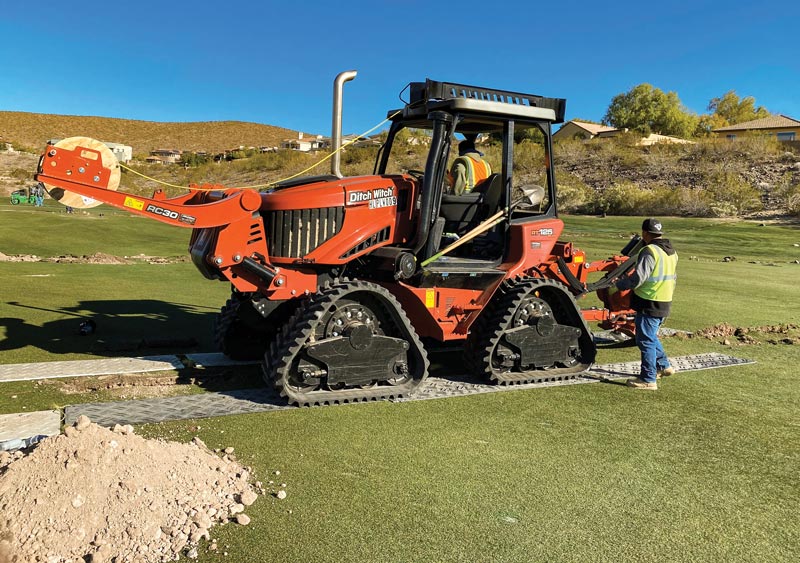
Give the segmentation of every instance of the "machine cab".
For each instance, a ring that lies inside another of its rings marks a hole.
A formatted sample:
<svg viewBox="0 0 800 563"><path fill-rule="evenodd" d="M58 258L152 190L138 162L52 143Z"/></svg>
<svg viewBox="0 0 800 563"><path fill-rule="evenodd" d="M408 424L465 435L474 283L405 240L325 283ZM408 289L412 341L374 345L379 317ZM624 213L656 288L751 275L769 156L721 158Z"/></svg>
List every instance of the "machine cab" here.
<svg viewBox="0 0 800 563"><path fill-rule="evenodd" d="M416 258L422 264L441 250L465 237L469 237L488 220L499 219L496 224L447 254L451 260L456 257L500 262L506 254L505 234L515 222L557 217L556 187L552 164L551 124L563 122L566 100L427 80L423 83L413 83L408 86L409 99L403 110L388 112L392 123L386 142L377 157L375 174L410 173L422 185L417 203L420 213L413 239ZM458 155L458 143L465 139L472 140L493 172L471 190L457 195L453 191L449 174ZM409 139L430 145L425 162L420 162L419 151L408 151Z"/></svg>

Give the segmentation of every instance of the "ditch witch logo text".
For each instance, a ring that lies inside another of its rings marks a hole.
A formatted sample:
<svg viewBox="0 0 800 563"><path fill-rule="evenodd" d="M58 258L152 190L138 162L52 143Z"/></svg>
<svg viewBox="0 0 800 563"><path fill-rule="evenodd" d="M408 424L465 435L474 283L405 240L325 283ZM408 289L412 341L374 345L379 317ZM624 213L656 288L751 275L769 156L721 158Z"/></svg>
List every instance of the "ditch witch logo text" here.
<svg viewBox="0 0 800 563"><path fill-rule="evenodd" d="M397 205L397 199L394 193L394 188L389 187L385 188L378 188L371 190L349 192L348 204L353 204L368 201L370 209L373 209Z"/></svg>

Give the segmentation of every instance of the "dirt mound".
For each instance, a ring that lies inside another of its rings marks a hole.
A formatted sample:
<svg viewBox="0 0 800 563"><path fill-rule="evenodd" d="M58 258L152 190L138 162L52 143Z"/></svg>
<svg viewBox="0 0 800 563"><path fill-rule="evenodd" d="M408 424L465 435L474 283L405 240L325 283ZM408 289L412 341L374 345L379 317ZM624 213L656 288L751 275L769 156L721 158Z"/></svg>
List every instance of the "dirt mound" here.
<svg viewBox="0 0 800 563"><path fill-rule="evenodd" d="M34 255L23 254L17 255L10 255L0 252L0 262L42 262L65 263L96 264L133 264L137 263L160 264L170 264L183 262L187 262L190 258L181 256L177 257L160 257L150 256L142 254L134 256L126 256L122 257L99 252L89 255L75 256L77 255L68 254L51 257L41 257Z"/></svg>
<svg viewBox="0 0 800 563"><path fill-rule="evenodd" d="M185 553L191 558L196 557L196 546L202 538L209 540L211 527L233 520L246 525L250 520L242 511L257 499L257 492L249 483L250 473L227 455L218 457L197 438L190 444L150 440L134 435L130 426L107 429L91 423L86 417L80 417L74 427L68 427L63 435L45 439L29 455L0 453L0 563L164 562L174 560Z"/></svg>
<svg viewBox="0 0 800 563"><path fill-rule="evenodd" d="M765 340L771 344L786 344L793 345L800 342L800 337L796 333L800 327L799 325L789 323L751 327L735 327L727 323L722 323L694 332L694 336L710 339L724 338L723 344L730 344L730 338L733 337L741 344L760 344L758 337L766 335L779 335L785 337L779 340L771 339Z"/></svg>
<svg viewBox="0 0 800 563"><path fill-rule="evenodd" d="M120 257L99 252L89 255L78 256L72 255L63 255L56 257L44 259L43 261L61 263L75 263L98 264L126 264L131 263L127 260Z"/></svg>
<svg viewBox="0 0 800 563"><path fill-rule="evenodd" d="M0 253L0 262L38 262L42 260L36 255L7 255L1 252Z"/></svg>
<svg viewBox="0 0 800 563"><path fill-rule="evenodd" d="M34 255L23 254L17 255L8 255L0 252L0 262L44 262L67 263L109 264L126 264L131 263L127 260L116 256L98 252L91 255L76 256L70 254L44 258Z"/></svg>
<svg viewBox="0 0 800 563"><path fill-rule="evenodd" d="M711 339L731 336L736 332L737 328L727 323L720 323L720 324L705 328L694 332L694 336Z"/></svg>

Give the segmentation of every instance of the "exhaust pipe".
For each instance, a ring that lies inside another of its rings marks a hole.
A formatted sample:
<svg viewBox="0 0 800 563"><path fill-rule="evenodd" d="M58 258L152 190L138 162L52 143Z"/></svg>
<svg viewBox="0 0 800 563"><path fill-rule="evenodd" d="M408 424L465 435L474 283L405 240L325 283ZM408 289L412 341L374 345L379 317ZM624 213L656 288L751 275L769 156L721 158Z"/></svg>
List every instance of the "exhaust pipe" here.
<svg viewBox="0 0 800 563"><path fill-rule="evenodd" d="M331 173L341 179L343 176L340 170L340 155L339 150L341 146L342 126L342 109L343 87L344 83L353 80L357 74L356 70L342 72L338 74L334 82L333 99L333 109L332 132L331 142L334 155L331 161Z"/></svg>

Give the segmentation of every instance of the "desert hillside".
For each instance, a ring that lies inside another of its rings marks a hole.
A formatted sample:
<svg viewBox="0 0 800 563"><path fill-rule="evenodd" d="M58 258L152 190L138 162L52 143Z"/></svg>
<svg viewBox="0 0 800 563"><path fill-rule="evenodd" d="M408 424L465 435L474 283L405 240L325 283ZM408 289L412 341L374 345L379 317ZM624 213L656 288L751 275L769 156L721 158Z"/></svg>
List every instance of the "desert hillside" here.
<svg viewBox="0 0 800 563"><path fill-rule="evenodd" d="M241 146L279 146L284 139L297 138L297 131L263 124L233 121L201 122L155 122L101 117L56 115L22 112L0 111L0 141L11 142L16 146L37 150L43 147L47 139L77 136L85 136L108 142L120 143L132 146L135 156L146 156L151 150L160 148L196 151L218 152Z"/></svg>
<svg viewBox="0 0 800 563"><path fill-rule="evenodd" d="M796 215L800 210L800 155L791 145L779 143L774 138L754 137L731 142L725 139L703 139L691 144L662 144L650 146L636 146L636 138L558 143L554 149L562 210L627 215L652 214L690 216L740 216L762 211L785 212Z"/></svg>
<svg viewBox="0 0 800 563"><path fill-rule="evenodd" d="M560 142L555 144L554 161L559 190L559 209L567 213L724 217L743 216L764 212L800 215L800 155L797 148L768 137L745 138L732 143L724 139L699 139L693 143L640 146L636 136L622 136L618 138ZM296 137L297 132L266 125L240 122L160 123L104 118L0 112L0 139L24 150L0 152L0 195L31 184L38 156L47 138L81 135L134 146L134 156L144 156L152 148L172 148L213 153L241 146L277 146L283 139ZM292 176L325 173L328 168L322 154L283 150L262 154L242 154L231 162L187 162L186 166L150 164L135 160L133 167L151 179L123 173L121 189L146 196L163 186L152 179L181 186L210 182L230 186L263 186ZM526 139L515 148L515 175L541 174L545 161L542 146ZM345 175L371 174L378 147L348 148L343 155L342 170ZM424 145L411 145L393 161L393 169L419 168L428 148ZM501 146L491 143L485 146L486 158L494 164L502 161Z"/></svg>

